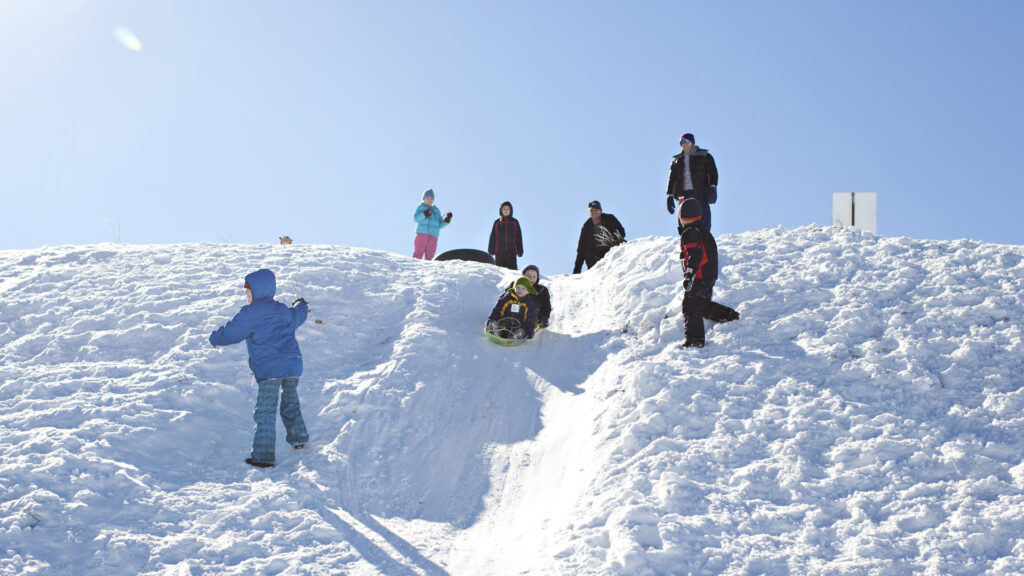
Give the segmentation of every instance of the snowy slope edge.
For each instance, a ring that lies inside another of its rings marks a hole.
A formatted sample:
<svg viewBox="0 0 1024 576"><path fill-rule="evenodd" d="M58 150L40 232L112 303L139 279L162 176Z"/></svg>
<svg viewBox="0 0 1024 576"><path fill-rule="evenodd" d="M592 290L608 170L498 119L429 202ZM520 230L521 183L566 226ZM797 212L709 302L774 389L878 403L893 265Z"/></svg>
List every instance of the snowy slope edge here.
<svg viewBox="0 0 1024 576"><path fill-rule="evenodd" d="M723 271L715 298L740 310L742 321L713 327L705 351L681 351L680 275L674 238L642 238L617 248L592 273L550 278L558 324L528 349L500 350L479 338L479 325L509 273L467 263L423 263L375 250L308 246L66 247L1 253L0 484L0 572L158 573L177 568L213 573L271 571L384 574L490 573L818 573L860 571L1010 574L1021 571L1024 475L1020 462L1022 250L1018 247L892 239L814 226L791 231L774 229L720 238ZM282 464L270 472L247 471L240 461L250 439L252 389L241 348L211 351L204 336L238 307L240 275L263 265L279 271L282 300L305 295L322 321L299 331L308 366L300 392L315 441L306 454L281 454Z"/></svg>

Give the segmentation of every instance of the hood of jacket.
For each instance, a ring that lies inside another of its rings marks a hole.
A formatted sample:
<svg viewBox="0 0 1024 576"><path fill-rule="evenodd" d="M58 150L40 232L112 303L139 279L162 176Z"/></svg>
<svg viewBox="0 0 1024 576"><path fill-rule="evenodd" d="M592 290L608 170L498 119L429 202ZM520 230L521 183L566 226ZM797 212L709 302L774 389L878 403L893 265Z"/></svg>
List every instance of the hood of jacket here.
<svg viewBox="0 0 1024 576"><path fill-rule="evenodd" d="M503 202L499 208L499 218L503 218L502 210L505 206L509 206L509 213L508 217L512 218L514 214L514 210L512 204L508 201Z"/></svg>
<svg viewBox="0 0 1024 576"><path fill-rule="evenodd" d="M265 269L261 269L247 275L244 280L249 286L252 292L254 301L262 299L273 299L276 292L276 279L274 274L271 270Z"/></svg>

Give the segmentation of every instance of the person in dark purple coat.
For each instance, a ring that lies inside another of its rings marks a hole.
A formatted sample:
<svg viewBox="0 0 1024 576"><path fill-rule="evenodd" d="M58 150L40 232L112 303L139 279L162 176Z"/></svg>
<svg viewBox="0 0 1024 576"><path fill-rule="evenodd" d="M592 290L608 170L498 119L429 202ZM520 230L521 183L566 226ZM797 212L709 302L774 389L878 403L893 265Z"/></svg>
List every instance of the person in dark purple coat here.
<svg viewBox="0 0 1024 576"><path fill-rule="evenodd" d="M495 220L490 235L488 253L494 255L496 265L517 271L517 257L523 257L523 245L521 228L517 219L513 217L513 208L510 202L506 201L501 204L499 211L500 218Z"/></svg>

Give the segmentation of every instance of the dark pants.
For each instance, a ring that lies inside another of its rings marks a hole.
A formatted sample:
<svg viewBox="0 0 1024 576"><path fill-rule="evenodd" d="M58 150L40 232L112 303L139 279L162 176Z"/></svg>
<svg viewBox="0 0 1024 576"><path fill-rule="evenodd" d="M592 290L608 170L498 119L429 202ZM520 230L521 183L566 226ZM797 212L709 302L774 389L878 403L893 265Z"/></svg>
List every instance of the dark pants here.
<svg viewBox="0 0 1024 576"><path fill-rule="evenodd" d="M681 202L687 198L693 197L699 201L701 205L701 222L707 231L711 232L711 222L712 224L710 206L708 199L708 195L703 193L699 194L691 190L686 190L681 197L676 199Z"/></svg>
<svg viewBox="0 0 1024 576"><path fill-rule="evenodd" d="M691 290L683 295L682 310L684 318L684 331L686 340L692 342L705 340L704 318L721 323L738 319L738 313L733 309L715 302L711 301L714 282L703 279L695 279Z"/></svg>
<svg viewBox="0 0 1024 576"><path fill-rule="evenodd" d="M495 261L498 266L514 270L518 270L517 261L517 254L513 251L506 252L499 252L496 254Z"/></svg>

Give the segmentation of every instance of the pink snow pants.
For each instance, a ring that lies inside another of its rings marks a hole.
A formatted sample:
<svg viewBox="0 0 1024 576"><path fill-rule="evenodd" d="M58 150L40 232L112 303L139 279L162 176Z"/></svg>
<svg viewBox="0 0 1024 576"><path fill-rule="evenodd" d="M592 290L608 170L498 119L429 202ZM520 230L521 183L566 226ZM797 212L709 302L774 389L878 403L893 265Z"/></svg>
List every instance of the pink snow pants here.
<svg viewBox="0 0 1024 576"><path fill-rule="evenodd" d="M413 257L418 259L422 258L426 260L433 260L437 246L438 238L439 237L424 233L417 233L415 238L414 247L414 252Z"/></svg>

